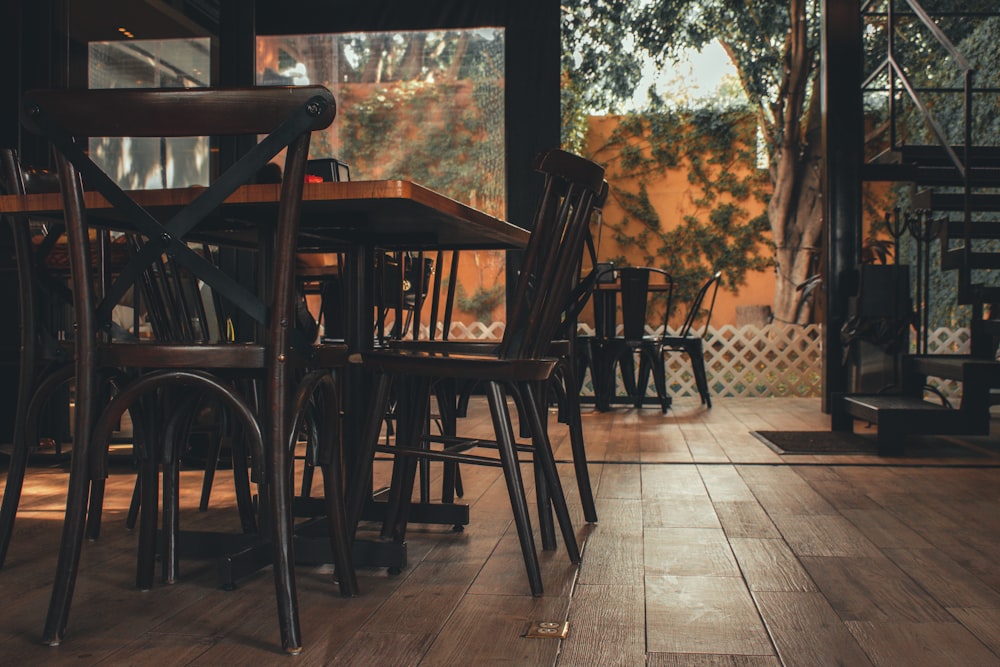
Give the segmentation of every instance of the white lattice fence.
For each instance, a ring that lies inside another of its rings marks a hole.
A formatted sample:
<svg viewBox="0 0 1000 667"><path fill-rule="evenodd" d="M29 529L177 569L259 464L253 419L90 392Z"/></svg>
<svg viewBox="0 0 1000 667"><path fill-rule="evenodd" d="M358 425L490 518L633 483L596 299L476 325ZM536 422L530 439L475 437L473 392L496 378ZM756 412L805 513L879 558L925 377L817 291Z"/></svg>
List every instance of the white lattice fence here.
<svg viewBox="0 0 1000 667"><path fill-rule="evenodd" d="M705 342L706 369L712 395L739 397L818 396L822 393L821 353L822 325L802 326L772 323L763 327L752 326L736 327L729 325L709 329ZM671 352L667 358L668 391L673 396L698 396L690 362L683 353ZM967 328L951 329L939 328L929 333L928 344L929 353L968 353L969 333ZM502 322L466 324L454 321L450 330L450 339L501 340L505 326ZM932 379L930 383L948 396L960 395L960 384ZM594 330L582 322L578 330L579 335L594 335ZM593 394L589 373L584 379L584 395ZM619 377L617 394L624 396L624 390ZM651 386L646 394L656 395ZM438 338L443 329L438 323ZM424 326L422 336L427 337L427 330ZM648 330L651 335L660 330Z"/></svg>

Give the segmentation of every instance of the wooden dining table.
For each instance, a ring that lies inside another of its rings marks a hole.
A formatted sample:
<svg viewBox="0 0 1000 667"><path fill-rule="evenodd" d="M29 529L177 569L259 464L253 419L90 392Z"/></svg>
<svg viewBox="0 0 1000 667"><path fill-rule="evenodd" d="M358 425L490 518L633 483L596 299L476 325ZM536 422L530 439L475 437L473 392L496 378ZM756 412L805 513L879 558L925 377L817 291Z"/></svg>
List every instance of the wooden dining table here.
<svg viewBox="0 0 1000 667"><path fill-rule="evenodd" d="M354 351L373 347L372 318L374 307L374 260L377 250L468 250L521 249L528 243L529 231L411 181L396 179L387 180L305 183L301 209L299 252L344 252L345 264L340 273L345 283L345 342ZM229 196L196 240L236 247L256 247L256 236L260 229L275 222L281 184L253 184L239 187ZM204 188L190 187L178 189L128 191L135 202L164 222L169 233L185 236L184 221L172 218L175 212L193 202ZM360 441L367 384L363 369L352 366L344 376L350 390L344 392L344 440L348 448ZM0 196L0 214L25 214L56 219L62 215L62 201L60 193ZM127 219L97 192L85 192L86 210L93 225L131 232ZM359 561L371 565L394 567L405 565L405 545L375 544L363 549ZM244 565L229 562L220 578L225 586L262 565L257 554ZM449 512L434 522L462 523ZM321 552L325 541L315 540ZM296 552L308 554L309 544L303 549Z"/></svg>
<svg viewBox="0 0 1000 667"><path fill-rule="evenodd" d="M375 248L391 250L476 250L524 248L529 231L408 180L389 179L385 180L307 183L304 187L300 227L300 253L346 250L347 262L343 274L348 283L348 297L357 296L358 302L349 302L345 308L349 322L346 342L356 350L372 345L366 316L373 306L372 276ZM236 247L255 244L256 231L274 220L281 184L256 184L242 186L226 199L215 222L198 239ZM203 189L195 187L127 192L140 205L163 221L194 200ZM0 196L0 214L13 213L58 217L63 212L60 193ZM130 230L122 215L98 192L86 192L85 202L89 217L112 229Z"/></svg>

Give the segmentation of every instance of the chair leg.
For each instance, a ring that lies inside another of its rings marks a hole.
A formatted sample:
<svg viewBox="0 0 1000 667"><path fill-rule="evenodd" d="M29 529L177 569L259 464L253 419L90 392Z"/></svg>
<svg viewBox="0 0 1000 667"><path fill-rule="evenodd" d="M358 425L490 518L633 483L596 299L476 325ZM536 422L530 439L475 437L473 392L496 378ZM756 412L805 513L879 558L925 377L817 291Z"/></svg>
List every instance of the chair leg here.
<svg viewBox="0 0 1000 667"><path fill-rule="evenodd" d="M585 519L589 523L596 523L598 520L587 461L582 424L580 400L578 393L572 390L577 386L572 367L567 366L564 370L561 378L565 391L566 411L575 473Z"/></svg>
<svg viewBox="0 0 1000 667"><path fill-rule="evenodd" d="M542 468L540 461L535 457L532 464L534 470L536 503L542 547L543 551L553 551L557 548L555 533L555 528L551 512L552 500L545 473Z"/></svg>
<svg viewBox="0 0 1000 667"><path fill-rule="evenodd" d="M430 392L429 381L422 378L404 379L398 383L402 395L397 403L397 428L396 445L415 450L423 441L421 436L425 433ZM412 456L396 457L393 468L393 477L390 487L389 500L381 537L404 541L413 491L418 459Z"/></svg>
<svg viewBox="0 0 1000 667"><path fill-rule="evenodd" d="M626 395L632 397L634 402L638 390L636 385L634 357L630 349L626 349L623 353L618 356L617 361L621 374ZM614 376L613 371L611 376L612 386L611 384L612 397L614 394ZM641 407L641 398L638 406Z"/></svg>
<svg viewBox="0 0 1000 667"><path fill-rule="evenodd" d="M442 434L448 436L455 436L457 432L457 416L456 412L457 392L455 381L447 379L442 379L435 383L434 388L440 421ZM460 475L457 463L447 461L443 463L442 496L442 503L453 503L460 483ZM461 491L457 494L461 497Z"/></svg>
<svg viewBox="0 0 1000 667"><path fill-rule="evenodd" d="M707 375L704 360L704 355L702 339L696 338L685 342L686 350L691 360L693 372L696 382L697 388L701 397L701 402L711 409L711 398L707 380Z"/></svg>
<svg viewBox="0 0 1000 667"><path fill-rule="evenodd" d="M72 377L75 369L73 364L68 364L53 372L36 388L30 400L26 400L31 388L30 378L22 372L23 377L19 379L18 398L13 435L13 449L5 486L3 499L0 505L0 568L3 567L12 537L15 518L23 488L23 484L32 444L38 442L38 427L40 411L47 402L53 391ZM57 454L61 453L57 444Z"/></svg>
<svg viewBox="0 0 1000 667"><path fill-rule="evenodd" d="M86 539L92 541L97 540L100 535L103 505L104 498L105 494L106 480L102 479L93 479L91 482L88 517L86 531Z"/></svg>
<svg viewBox="0 0 1000 667"><path fill-rule="evenodd" d="M651 363L644 349L640 347L637 349L639 356L638 376L633 397L633 406L636 408L642 408L647 390L651 371ZM659 389L657 386L657 391L659 395Z"/></svg>
<svg viewBox="0 0 1000 667"><path fill-rule="evenodd" d="M257 532L258 528L250 483L250 473L245 441L241 436L240 425L234 425L235 430L231 444L232 460L232 470L237 506L240 518L242 530L246 534Z"/></svg>
<svg viewBox="0 0 1000 667"><path fill-rule="evenodd" d="M499 454L511 503L512 509L532 594L540 597L543 593L543 588L539 563L530 522L522 478L515 446L513 427L502 388L497 382L491 381L486 383L486 391L497 440Z"/></svg>
<svg viewBox="0 0 1000 667"><path fill-rule="evenodd" d="M361 444L357 456L351 478L354 482L347 506L348 529L351 535L355 534L365 504L370 501L372 490L365 480L371 480L375 449L378 442L384 415L388 404L392 382L392 377L382 373L377 377L375 387L368 408L368 420L363 429Z"/></svg>
<svg viewBox="0 0 1000 667"><path fill-rule="evenodd" d="M643 348L644 359L647 359L653 375L654 384L663 415L667 413L672 401L667 392L666 383L665 365L662 353L652 348Z"/></svg>
<svg viewBox="0 0 1000 667"><path fill-rule="evenodd" d="M322 423L318 415L313 424L313 435L323 447L317 454L318 462L322 471L324 494L334 565L341 595L348 597L357 595L359 589L352 554L352 542L349 531L345 503L343 443L341 433L339 389L332 382L324 393L325 399Z"/></svg>
<svg viewBox="0 0 1000 667"><path fill-rule="evenodd" d="M532 432L535 460L539 463L550 491L551 498L571 562L580 563L580 554L568 509L549 440L543 420L537 411L533 411L528 414L528 419ZM524 384L526 402L530 405L538 405L530 398L534 390L529 384Z"/></svg>
<svg viewBox="0 0 1000 667"><path fill-rule="evenodd" d="M60 644L65 632L84 536L89 485L89 467L85 439L79 436L74 444L74 455L71 460L71 466L66 513L62 533L61 544L42 641L46 644L56 646Z"/></svg>
<svg viewBox="0 0 1000 667"><path fill-rule="evenodd" d="M164 584L173 584L177 581L179 568L178 538L179 534L179 507L180 461L176 455L163 464L163 498L162 525L163 546L161 550L161 560L162 580Z"/></svg>
<svg viewBox="0 0 1000 667"><path fill-rule="evenodd" d="M152 588L155 575L155 564L157 552L157 538L159 499L159 467L157 458L153 452L146 452L140 462L141 490L139 520L138 555L137 559L136 586L140 591L146 591Z"/></svg>
<svg viewBox="0 0 1000 667"><path fill-rule="evenodd" d="M272 565L282 646L288 654L299 654L302 649L302 643L297 604L297 595L294 569L292 499L290 456L282 428L285 424L284 414L279 411L272 417L279 428L272 428L268 454L269 459L260 493L262 506L267 508L270 526Z"/></svg>
<svg viewBox="0 0 1000 667"><path fill-rule="evenodd" d="M25 433L24 418L20 411L15 418L16 422L14 432L11 460L9 465L0 513L0 567L3 566L13 533L14 522L22 491L30 451L30 445Z"/></svg>
<svg viewBox="0 0 1000 667"><path fill-rule="evenodd" d="M134 529L138 519L141 497L141 484L142 476L137 473L135 481L128 511L126 518L126 529L130 531Z"/></svg>
<svg viewBox="0 0 1000 667"><path fill-rule="evenodd" d="M555 527L553 521L551 510L552 500L546 477L538 457L533 455L537 512L539 520L539 529L543 550L551 551L556 549ZM520 429L523 435L531 437L533 433L531 421L522 404L519 410ZM544 415L547 410L545 391L537 391L534 395L535 402L534 407L537 414ZM547 419L542 422L541 426L547 434ZM529 395L524 395L522 403L530 400ZM515 390L513 394L518 396L521 392Z"/></svg>
<svg viewBox="0 0 1000 667"><path fill-rule="evenodd" d="M220 430L219 437L212 439L206 453L205 467L204 471L201 494L199 504L199 512L206 512L208 509L212 487L214 483L215 476L224 439L227 437Z"/></svg>
<svg viewBox="0 0 1000 667"><path fill-rule="evenodd" d="M605 412L611 409L611 397L614 392L614 386L613 374L614 362L607 359L607 347L596 341L592 345L592 381L594 389L596 407L598 411Z"/></svg>

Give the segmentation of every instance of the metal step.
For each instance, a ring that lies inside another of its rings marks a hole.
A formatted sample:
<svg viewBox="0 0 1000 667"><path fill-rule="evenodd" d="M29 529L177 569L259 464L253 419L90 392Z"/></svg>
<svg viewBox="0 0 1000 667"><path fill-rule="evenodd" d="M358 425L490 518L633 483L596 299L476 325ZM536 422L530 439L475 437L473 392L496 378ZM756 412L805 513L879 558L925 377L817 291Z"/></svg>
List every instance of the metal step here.
<svg viewBox="0 0 1000 667"><path fill-rule="evenodd" d="M993 221L975 221L970 224L970 238L975 239L1000 239L1000 219ZM943 231L947 239L958 240L964 238L965 230L965 223L960 220L947 220L946 227Z"/></svg>
<svg viewBox="0 0 1000 667"><path fill-rule="evenodd" d="M990 385L1000 385L1000 362L992 360L976 358L969 355L949 354L929 354L927 355L909 355L905 357L905 363L910 365L914 372L928 376L961 381L965 379L968 370L974 367L981 370L984 374L993 376Z"/></svg>
<svg viewBox="0 0 1000 667"><path fill-rule="evenodd" d="M900 146L896 152L901 163L907 164L913 164L925 167L939 166L954 167L950 157L943 146L935 144L929 145L912 145ZM1000 163L1000 146L973 146L969 148L968 164L973 167L983 167L996 168ZM966 160L965 147L960 145L950 147L962 162Z"/></svg>
<svg viewBox="0 0 1000 667"><path fill-rule="evenodd" d="M878 454L882 456L896 456L904 453L903 437L916 435L985 435L989 433L989 419L987 414L985 419L976 419L960 410L953 409L912 396L888 395L847 395L840 398L838 409L842 415L877 425L877 440ZM841 422L838 431L843 429L843 417L835 416L835 423Z"/></svg>
<svg viewBox="0 0 1000 667"><path fill-rule="evenodd" d="M965 211L965 196L960 193L940 193L929 190L921 190L914 195L912 204L914 208L936 211ZM970 210L977 212L1000 212L1000 194L989 194L973 193L970 198Z"/></svg>
<svg viewBox="0 0 1000 667"><path fill-rule="evenodd" d="M957 303L961 305L969 305L991 303L1000 303L1000 288L993 286L986 286L980 283L972 283L970 278L964 279L960 277L958 281L957 290ZM965 272L960 270L960 275Z"/></svg>
<svg viewBox="0 0 1000 667"><path fill-rule="evenodd" d="M959 172L953 166L949 167L940 166L926 167L910 164L879 164L867 163L862 166L861 176L864 181L911 182L919 186L964 186L964 180ZM1000 187L1000 167L996 168L976 168L970 171L970 184L975 187Z"/></svg>
<svg viewBox="0 0 1000 667"><path fill-rule="evenodd" d="M966 258L963 247L942 250L940 267L944 270L969 269L987 269L1000 268L1000 253L970 252Z"/></svg>

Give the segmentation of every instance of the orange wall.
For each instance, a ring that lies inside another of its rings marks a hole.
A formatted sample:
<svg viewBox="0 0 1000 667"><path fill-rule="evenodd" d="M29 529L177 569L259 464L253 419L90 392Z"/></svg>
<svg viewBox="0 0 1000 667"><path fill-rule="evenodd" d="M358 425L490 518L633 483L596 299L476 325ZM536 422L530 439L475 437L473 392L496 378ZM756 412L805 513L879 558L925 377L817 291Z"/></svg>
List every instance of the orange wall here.
<svg viewBox="0 0 1000 667"><path fill-rule="evenodd" d="M686 215L695 215L699 212L692 202L691 188L685 168L681 166L675 169L668 170L665 177L647 184L647 193L665 228L670 229L677 226ZM711 323L715 327L736 322L736 307L742 305L771 305L773 297L775 281L773 269L769 269L764 272L748 273L745 285L741 285L735 293L725 289L720 290ZM602 157L598 148L606 143L610 134L619 123L616 116L591 117L587 140L587 151L599 163ZM623 251L614 241L612 233L605 227L601 239L600 258L635 255L635 251ZM637 192L639 184L633 179L616 178L614 165L606 165L608 181L615 187ZM621 222L624 212L612 196L604 208L605 225ZM764 204L752 201L742 203L752 217L763 211ZM636 257L636 264L644 263L641 258ZM764 252L771 253L769 248L761 248ZM683 312L678 316L683 319Z"/></svg>

